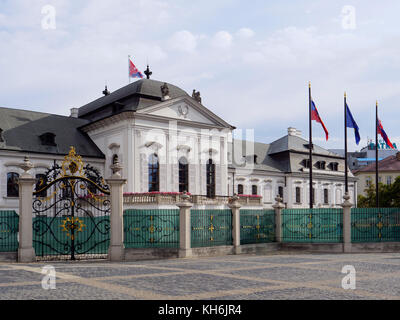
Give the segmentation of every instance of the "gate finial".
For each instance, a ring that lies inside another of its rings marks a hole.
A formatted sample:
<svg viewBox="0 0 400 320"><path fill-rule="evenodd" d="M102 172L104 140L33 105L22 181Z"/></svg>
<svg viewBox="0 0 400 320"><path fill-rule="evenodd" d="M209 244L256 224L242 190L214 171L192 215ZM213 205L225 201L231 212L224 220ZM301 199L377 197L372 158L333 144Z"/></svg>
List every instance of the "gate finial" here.
<svg viewBox="0 0 400 320"><path fill-rule="evenodd" d="M25 172L22 175L22 177L31 177L28 172L30 170L35 166L32 164L27 156L25 156L23 163L22 163L18 166Z"/></svg>

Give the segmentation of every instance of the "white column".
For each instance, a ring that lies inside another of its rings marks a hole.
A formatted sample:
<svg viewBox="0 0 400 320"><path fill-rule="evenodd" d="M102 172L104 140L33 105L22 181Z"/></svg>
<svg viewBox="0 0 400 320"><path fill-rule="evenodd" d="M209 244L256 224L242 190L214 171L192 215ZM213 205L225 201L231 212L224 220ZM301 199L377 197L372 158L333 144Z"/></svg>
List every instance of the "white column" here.
<svg viewBox="0 0 400 320"><path fill-rule="evenodd" d="M350 197L347 192L343 197L344 201L341 205L343 209L343 252L348 253L350 253L352 248L351 237L351 211L352 203L349 201Z"/></svg>
<svg viewBox="0 0 400 320"><path fill-rule="evenodd" d="M107 183L110 187L111 206L110 223L110 245L108 255L109 260L114 261L122 261L124 258L124 248L123 239L124 235L123 228L123 185L126 184L126 179L122 179L122 178L119 172L122 170L122 166L118 163L117 163L110 166L113 172L113 174L110 178L106 180Z"/></svg>
<svg viewBox="0 0 400 320"><path fill-rule="evenodd" d="M234 252L236 254L240 254L241 252L240 239L240 211L241 205L238 200L239 200L239 197L235 195L230 200L228 207L231 208L232 214L232 236L233 240Z"/></svg>
<svg viewBox="0 0 400 320"><path fill-rule="evenodd" d="M176 205L180 208L180 241L179 258L187 258L192 256L191 241L191 208L193 205L189 200L190 197L185 193L181 197L182 201Z"/></svg>
<svg viewBox="0 0 400 320"><path fill-rule="evenodd" d="M132 125L128 122L126 131L127 135L127 147L125 155L125 159L122 159L125 164L126 169L127 168L125 176L127 179L128 184L127 187L128 191L133 192L134 188L134 168L135 164L134 160L135 156L134 151L134 137Z"/></svg>
<svg viewBox="0 0 400 320"><path fill-rule="evenodd" d="M33 164L25 156L24 162L19 167L25 171L19 178L19 239L18 258L18 262L32 262L36 260L35 256L35 252L33 248L32 233L33 235L32 226L32 206L33 190L33 186L36 180L27 172L33 168Z"/></svg>
<svg viewBox="0 0 400 320"><path fill-rule="evenodd" d="M275 210L275 236L277 244L282 242L282 230L281 226L282 222L282 211L285 207L285 206L282 201L282 199L279 195L275 198L276 204L272 205Z"/></svg>

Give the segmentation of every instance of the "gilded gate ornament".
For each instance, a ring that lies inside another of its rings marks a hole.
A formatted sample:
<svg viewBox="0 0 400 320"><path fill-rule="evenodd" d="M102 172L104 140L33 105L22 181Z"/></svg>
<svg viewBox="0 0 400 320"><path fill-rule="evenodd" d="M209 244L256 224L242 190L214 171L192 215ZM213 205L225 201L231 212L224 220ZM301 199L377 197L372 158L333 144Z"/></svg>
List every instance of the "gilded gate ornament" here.
<svg viewBox="0 0 400 320"><path fill-rule="evenodd" d="M77 155L74 147L72 146L71 145L69 154L65 156L61 166L62 168L62 175L63 177L68 176L67 171L69 171L69 175L74 177L77 172L79 172L77 176L82 177L84 176L83 169L84 167L83 162L81 156Z"/></svg>
<svg viewBox="0 0 400 320"><path fill-rule="evenodd" d="M71 240L74 240L76 232L82 232L84 227L86 227L82 220L81 220L77 217L69 217L62 221L64 223L63 224L59 226L62 228L62 231L66 232L67 236L71 238Z"/></svg>

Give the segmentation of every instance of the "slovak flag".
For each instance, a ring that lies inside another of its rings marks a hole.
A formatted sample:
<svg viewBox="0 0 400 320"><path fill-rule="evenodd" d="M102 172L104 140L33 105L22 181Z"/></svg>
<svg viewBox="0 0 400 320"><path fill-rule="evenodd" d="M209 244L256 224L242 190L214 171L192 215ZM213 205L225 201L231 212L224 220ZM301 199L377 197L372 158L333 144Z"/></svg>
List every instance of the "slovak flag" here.
<svg viewBox="0 0 400 320"><path fill-rule="evenodd" d="M130 56L129 59L129 74L130 78L143 78L143 77L142 73L138 70L131 60Z"/></svg>
<svg viewBox="0 0 400 320"><path fill-rule="evenodd" d="M377 124L377 130L378 134L380 134L382 138L383 138L385 142L390 148L395 149L393 145L389 139L385 131L384 130L380 120L378 119L377 118L378 123Z"/></svg>
<svg viewBox="0 0 400 320"><path fill-rule="evenodd" d="M315 101L311 100L311 120L315 120L316 121L322 125L324 132L325 130L326 140L328 140L328 132L323 122L320 117L314 102Z"/></svg>

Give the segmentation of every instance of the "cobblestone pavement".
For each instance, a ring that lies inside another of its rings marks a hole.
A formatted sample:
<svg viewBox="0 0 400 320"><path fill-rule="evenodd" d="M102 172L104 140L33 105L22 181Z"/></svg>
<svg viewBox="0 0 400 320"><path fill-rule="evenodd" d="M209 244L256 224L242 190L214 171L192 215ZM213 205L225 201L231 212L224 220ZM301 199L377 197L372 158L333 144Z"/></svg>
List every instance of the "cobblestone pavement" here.
<svg viewBox="0 0 400 320"><path fill-rule="evenodd" d="M70 299L83 300L120 299L193 300L200 299L204 300L295 299L400 299L400 254L386 254L302 254L244 255L218 257L114 263L103 261L57 262L45 262L28 264L0 263L0 300L17 299ZM43 276L42 267L49 264L54 266L56 271L56 290L44 290L41 285ZM354 265L356 272L356 290L343 290L341 281L345 275L341 272L344 265Z"/></svg>

